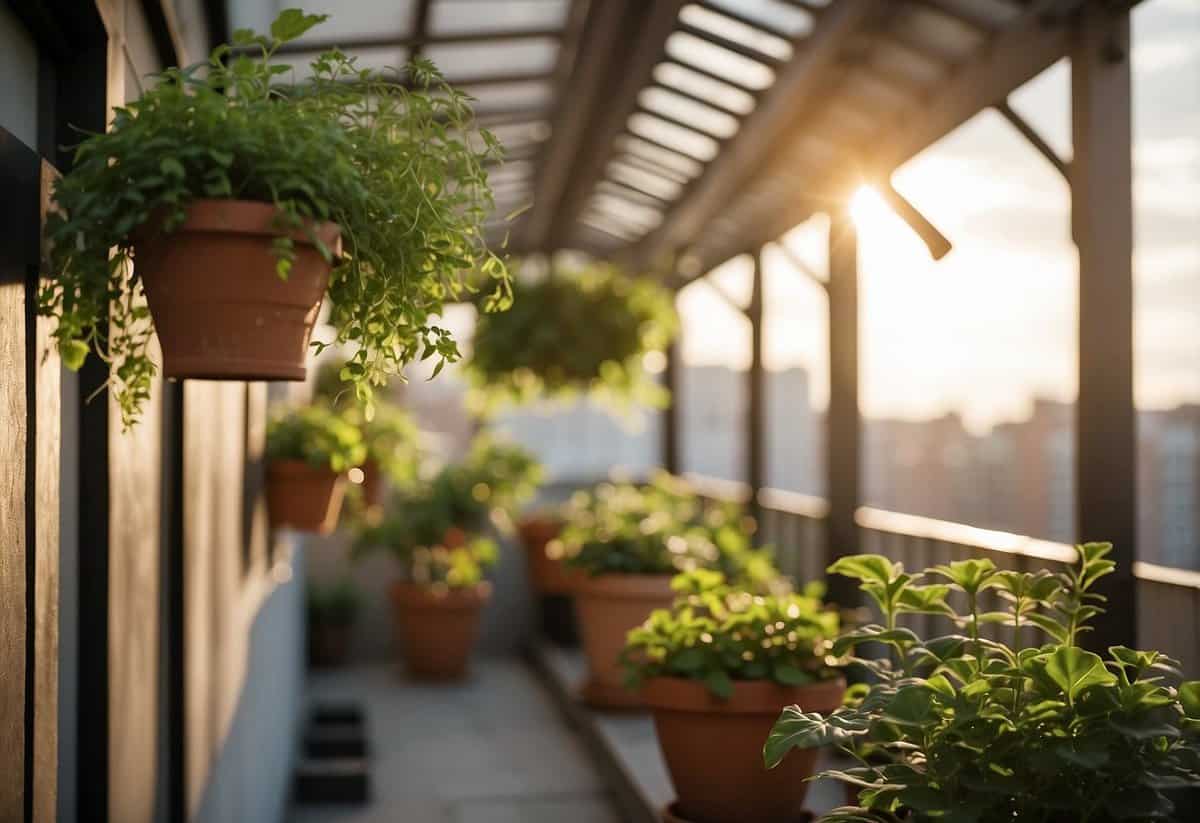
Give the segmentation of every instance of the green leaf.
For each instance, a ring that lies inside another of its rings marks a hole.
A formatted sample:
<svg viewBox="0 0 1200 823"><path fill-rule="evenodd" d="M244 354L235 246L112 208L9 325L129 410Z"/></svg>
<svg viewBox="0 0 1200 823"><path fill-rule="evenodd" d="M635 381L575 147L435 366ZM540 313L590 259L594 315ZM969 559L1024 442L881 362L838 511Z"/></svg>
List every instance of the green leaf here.
<svg viewBox="0 0 1200 823"><path fill-rule="evenodd" d="M1097 655L1079 648L1063 646L1056 649L1045 661L1045 673L1062 691L1067 697L1069 703L1073 703L1083 690L1094 685L1110 685L1116 683L1116 677L1106 668L1102 659Z"/></svg>
<svg viewBox="0 0 1200 823"><path fill-rule="evenodd" d="M281 43L285 43L300 37L315 26L329 19L329 15L309 15L298 9L286 9L280 13L271 26L270 31L273 38Z"/></svg>
<svg viewBox="0 0 1200 823"><path fill-rule="evenodd" d="M772 667L772 676L774 680L784 685L795 686L804 685L813 682L814 678L810 673L786 661L778 661Z"/></svg>
<svg viewBox="0 0 1200 823"><path fill-rule="evenodd" d="M59 343L59 352L64 366L73 371L81 369L89 353L89 346L81 340L68 340Z"/></svg>
<svg viewBox="0 0 1200 823"><path fill-rule="evenodd" d="M169 156L161 159L159 163L159 168L161 172L165 177L170 178L182 179L186 177L186 172L184 167L180 161L174 157Z"/></svg>
<svg viewBox="0 0 1200 823"><path fill-rule="evenodd" d="M1180 705L1183 709L1185 716L1191 719L1200 719L1200 681L1188 681L1181 684L1178 689Z"/></svg>
<svg viewBox="0 0 1200 823"><path fill-rule="evenodd" d="M866 554L844 556L840 558L827 568L827 573L838 574L865 582L871 581L880 583L886 586L899 572L898 566L883 556Z"/></svg>
<svg viewBox="0 0 1200 823"><path fill-rule="evenodd" d="M865 732L868 725L866 718L853 710L839 710L827 716L816 713L804 713L796 705L785 708L772 728L764 747L764 762L768 768L773 768L781 762L788 752L795 748L809 748L846 742Z"/></svg>
<svg viewBox="0 0 1200 823"><path fill-rule="evenodd" d="M727 699L732 696L734 688L734 684L728 673L721 669L715 669L706 673L704 677L704 682L707 688L715 695L723 699Z"/></svg>
<svg viewBox="0 0 1200 823"><path fill-rule="evenodd" d="M906 725L915 726L921 725L930 718L933 710L933 695L930 689L923 685L902 687L885 707L884 714L891 721Z"/></svg>

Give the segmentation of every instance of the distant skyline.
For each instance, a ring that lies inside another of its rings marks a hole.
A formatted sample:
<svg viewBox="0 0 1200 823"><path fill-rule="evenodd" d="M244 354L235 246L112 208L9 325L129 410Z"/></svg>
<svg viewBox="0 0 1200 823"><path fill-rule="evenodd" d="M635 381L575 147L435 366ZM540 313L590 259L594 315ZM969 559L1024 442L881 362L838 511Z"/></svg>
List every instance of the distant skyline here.
<svg viewBox="0 0 1200 823"><path fill-rule="evenodd" d="M957 410L974 431L1028 415L1034 395L1072 402L1076 392L1076 253L1069 234L1069 190L1065 182L998 114L986 111L899 169L893 183L953 240L955 251L935 264L912 233L890 213L870 213L860 226L862 285L862 400L864 413L873 417L926 418ZM1136 399L1141 408L1162 408L1200 399L1200 3L1195 0L1149 0L1134 11L1135 261ZM812 373L814 405L827 405L825 297L819 288L796 273L781 254L766 256L767 366L776 369L798 364ZM749 361L749 326L702 282L681 293L680 307L685 319L684 356L689 363L745 367ZM1069 67L1064 60L1018 91L1011 102L1066 157L1070 156ZM797 227L783 240L818 272L825 271L823 219ZM731 293L744 297L749 287L749 261L735 259L712 275Z"/></svg>

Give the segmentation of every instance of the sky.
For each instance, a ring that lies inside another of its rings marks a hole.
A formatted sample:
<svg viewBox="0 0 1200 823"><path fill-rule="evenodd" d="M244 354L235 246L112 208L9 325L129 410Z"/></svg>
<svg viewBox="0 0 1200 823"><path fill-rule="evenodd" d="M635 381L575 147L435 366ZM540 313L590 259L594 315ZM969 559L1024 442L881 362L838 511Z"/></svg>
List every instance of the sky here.
<svg viewBox="0 0 1200 823"><path fill-rule="evenodd" d="M981 114L897 170L892 183L951 239L955 248L942 262L933 262L918 239L900 221L868 197L855 212L860 228L862 400L865 415L920 418L957 410L973 430L1027 416L1034 395L1069 401L1076 395L1076 253L1069 235L1069 189L1060 175L997 114ZM1140 408L1169 408L1181 402L1200 402L1200 0L1149 0L1134 11L1135 261L1135 395ZM826 307L822 289L794 270L784 255L770 248L765 256L767 367L775 370L799 365L811 371L814 403L827 403ZM749 363L749 327L706 283L696 283L679 296L684 322L684 356L689 362L744 367ZM1070 156L1069 67L1064 60L1019 90L1010 101L1065 158ZM819 274L825 271L823 218L816 218L781 239ZM750 260L733 260L710 276L742 300L749 290Z"/></svg>

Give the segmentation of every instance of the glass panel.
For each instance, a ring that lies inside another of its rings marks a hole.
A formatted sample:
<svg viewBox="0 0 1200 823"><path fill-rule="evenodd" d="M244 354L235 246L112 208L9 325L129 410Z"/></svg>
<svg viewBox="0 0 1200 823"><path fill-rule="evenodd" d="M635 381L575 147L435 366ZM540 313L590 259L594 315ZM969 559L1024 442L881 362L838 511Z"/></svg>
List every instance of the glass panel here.
<svg viewBox="0 0 1200 823"><path fill-rule="evenodd" d="M635 203L625 198L605 193L596 193L591 200L592 207L604 213L621 215L629 221L646 229L656 228L662 221L662 213L650 206Z"/></svg>
<svg viewBox="0 0 1200 823"><path fill-rule="evenodd" d="M590 211L582 215L578 222L620 239L630 241L635 240L641 236L638 232L598 212Z"/></svg>
<svg viewBox="0 0 1200 823"><path fill-rule="evenodd" d="M38 55L35 43L23 26L5 6L0 8L0 94L0 126L7 130L28 147L37 150L38 99L37 89L38 67Z"/></svg>
<svg viewBox="0 0 1200 823"><path fill-rule="evenodd" d="M626 183L638 189L668 200L673 199L678 196L682 188L680 184L672 180L614 160L609 163L607 167L608 176L615 180Z"/></svg>
<svg viewBox="0 0 1200 823"><path fill-rule="evenodd" d="M656 164L645 159L638 155L625 152L621 152L616 155L616 161L669 179L681 184L686 184L691 178L669 167Z"/></svg>
<svg viewBox="0 0 1200 823"><path fill-rule="evenodd" d="M297 42L302 43L316 41L343 41L356 38L403 37L409 35L414 17L414 0L390 0L385 4L372 0L339 0L335 5L325 0L288 0L279 4L280 8L299 8L307 13L329 14L329 19L312 30ZM242 4L238 1L228 4L235 9Z"/></svg>
<svg viewBox="0 0 1200 823"><path fill-rule="evenodd" d="M596 185L596 191L620 197L633 202L657 208L661 206L661 201L642 192L619 184L609 179L602 179Z"/></svg>
<svg viewBox="0 0 1200 823"><path fill-rule="evenodd" d="M737 118L662 88L651 87L642 90L639 94L639 102L647 109L664 115L722 139L731 137L737 132L739 125Z"/></svg>
<svg viewBox="0 0 1200 823"><path fill-rule="evenodd" d="M482 113L513 110L538 109L548 106L552 96L551 86L547 83L530 81L483 86L464 86L460 89L477 99L475 110Z"/></svg>
<svg viewBox="0 0 1200 823"><path fill-rule="evenodd" d="M559 48L557 40L548 38L506 42L430 45L424 51L424 55L434 62L447 78L454 81L460 78L475 78L498 74L510 75L545 74L552 71L556 62Z"/></svg>
<svg viewBox="0 0 1200 823"><path fill-rule="evenodd" d="M748 89L760 90L769 87L774 80L774 72L767 66L687 33L675 31L666 40L666 52L672 57L686 64L702 67L713 73L728 77L731 81Z"/></svg>
<svg viewBox="0 0 1200 823"><path fill-rule="evenodd" d="M679 20L686 24L724 38L730 41L754 50L760 54L783 61L790 59L793 53L793 48L787 40L697 5L690 4L680 9Z"/></svg>
<svg viewBox="0 0 1200 823"><path fill-rule="evenodd" d="M494 185L505 184L520 180L527 181L533 176L533 164L527 161L518 161L504 164L491 172L488 180Z"/></svg>
<svg viewBox="0 0 1200 823"><path fill-rule="evenodd" d="M697 132L671 124L649 114L637 112L629 116L628 127L632 132L700 160L707 161L715 157L719 149L718 143L711 138Z"/></svg>
<svg viewBox="0 0 1200 823"><path fill-rule="evenodd" d="M810 14L797 6L775 0L710 0L710 5L717 7L753 20L782 34L795 38L809 33L812 28L812 18ZM826 5L828 0L822 2L811 2L810 5L821 6Z"/></svg>
<svg viewBox="0 0 1200 823"><path fill-rule="evenodd" d="M715 105L738 114L748 114L755 108L755 100L752 95L736 87L711 78L687 68L677 63L665 62L655 67L653 76L656 81L666 86L670 86L697 97L708 100Z"/></svg>
<svg viewBox="0 0 1200 823"><path fill-rule="evenodd" d="M502 3L495 0L436 0L431 9L430 27L433 33L439 35L471 33L483 33L507 30L535 30L560 28L565 25L568 7L568 0L506 0Z"/></svg>
<svg viewBox="0 0 1200 823"><path fill-rule="evenodd" d="M616 141L616 146L619 151L629 152L653 163L669 168L690 178L698 177L703 171L703 165L689 157L674 152L627 134L621 134Z"/></svg>

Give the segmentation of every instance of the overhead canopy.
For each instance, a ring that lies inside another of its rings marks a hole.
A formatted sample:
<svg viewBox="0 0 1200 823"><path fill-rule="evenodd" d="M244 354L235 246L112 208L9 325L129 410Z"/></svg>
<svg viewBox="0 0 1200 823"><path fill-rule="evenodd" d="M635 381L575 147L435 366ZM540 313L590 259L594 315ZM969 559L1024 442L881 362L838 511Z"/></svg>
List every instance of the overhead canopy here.
<svg viewBox="0 0 1200 823"><path fill-rule="evenodd" d="M1065 56L1070 45L1068 19L1086 0L473 0L339 0L329 22L288 49L297 61L335 44L371 66L397 66L418 53L433 60L450 80L478 98L479 117L508 148L508 161L492 173L498 212L488 230L494 243L506 237L515 252L574 248L643 266L676 254L685 275L694 275L777 237L813 213L840 203L848 187L865 178L883 180L901 163ZM296 6L296 0L234 0L230 24L264 30L279 8ZM300 4L316 12L331 4L306 0ZM530 208L510 222L504 216L526 205Z"/></svg>

